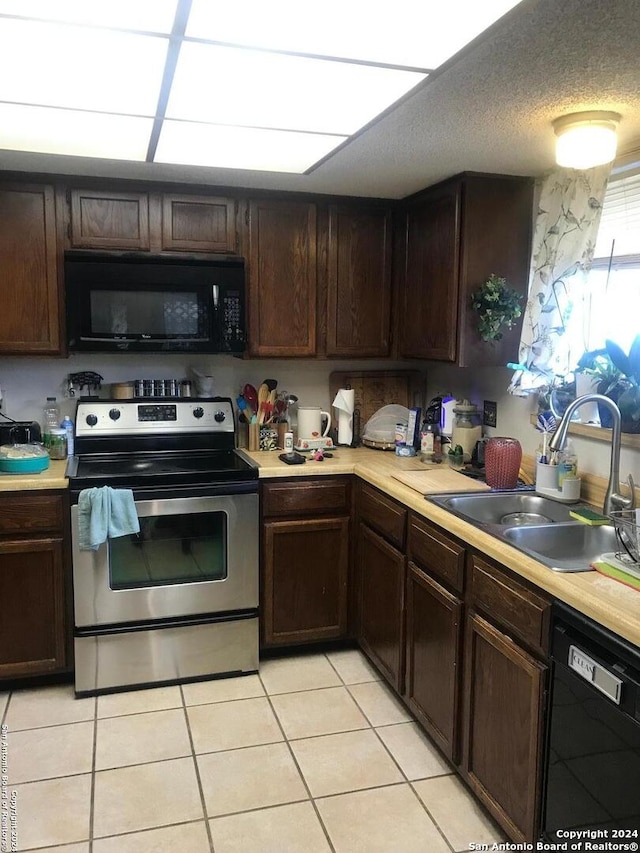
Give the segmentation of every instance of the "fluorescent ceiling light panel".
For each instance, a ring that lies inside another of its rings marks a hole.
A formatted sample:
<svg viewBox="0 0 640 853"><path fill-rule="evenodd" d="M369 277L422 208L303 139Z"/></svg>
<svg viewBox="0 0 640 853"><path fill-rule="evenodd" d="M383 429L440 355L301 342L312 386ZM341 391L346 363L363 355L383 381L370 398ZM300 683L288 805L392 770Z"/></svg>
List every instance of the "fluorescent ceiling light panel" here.
<svg viewBox="0 0 640 853"><path fill-rule="evenodd" d="M137 161L145 161L153 122L152 118L143 118L0 103L0 149Z"/></svg>
<svg viewBox="0 0 640 853"><path fill-rule="evenodd" d="M176 12L177 0L105 0L101 3L94 0L0 0L0 14L95 26L109 27L118 29L139 30L162 33L171 33Z"/></svg>
<svg viewBox="0 0 640 853"><path fill-rule="evenodd" d="M349 63L328 61L194 43L184 43L181 50L166 113L167 117L214 123L348 135L356 131L424 79L425 74Z"/></svg>
<svg viewBox="0 0 640 853"><path fill-rule="evenodd" d="M227 127L166 120L163 124L154 162L171 163L210 167L231 168L266 171L301 173L344 141L344 137L236 127Z"/></svg>
<svg viewBox="0 0 640 853"><path fill-rule="evenodd" d="M437 67L517 4L519 0L450 0L437 3L432 0L396 0L390 5L387 0L326 0L321 4L288 0L245 0L241 3L213 3L209 0L193 0L186 36L248 46L430 69Z"/></svg>
<svg viewBox="0 0 640 853"><path fill-rule="evenodd" d="M136 35L120 32L0 18L0 101L148 116L155 115L169 40L162 37Z"/></svg>

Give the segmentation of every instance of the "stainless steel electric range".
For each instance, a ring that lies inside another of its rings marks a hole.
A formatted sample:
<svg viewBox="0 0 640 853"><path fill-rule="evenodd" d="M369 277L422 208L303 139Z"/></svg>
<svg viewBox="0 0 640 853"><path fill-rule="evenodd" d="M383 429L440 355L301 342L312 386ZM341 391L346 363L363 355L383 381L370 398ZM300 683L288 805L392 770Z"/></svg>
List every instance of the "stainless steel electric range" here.
<svg viewBox="0 0 640 853"><path fill-rule="evenodd" d="M75 695L84 695L256 671L258 666L258 471L251 459L235 448L234 416L230 398L177 400L80 400L77 409L75 454L66 469L70 480L75 628ZM80 550L78 500L81 490L105 486L132 491L141 532L108 540L96 550Z"/></svg>

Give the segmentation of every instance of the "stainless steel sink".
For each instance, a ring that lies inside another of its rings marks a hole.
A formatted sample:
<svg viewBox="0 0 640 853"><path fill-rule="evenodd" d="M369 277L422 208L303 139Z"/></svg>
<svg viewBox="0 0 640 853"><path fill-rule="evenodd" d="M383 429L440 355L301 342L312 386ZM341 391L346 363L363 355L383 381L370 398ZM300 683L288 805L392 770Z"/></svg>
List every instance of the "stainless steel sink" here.
<svg viewBox="0 0 640 853"><path fill-rule="evenodd" d="M502 539L557 571L567 572L588 570L591 562L606 552L614 552L619 549L614 526L609 525L591 526L581 523L561 524L506 528L502 535Z"/></svg>
<svg viewBox="0 0 640 853"><path fill-rule="evenodd" d="M493 492L433 495L426 499L473 525L527 554L555 571L568 572L588 571L592 561L605 552L614 552L619 549L614 527L610 525L594 527L574 521L569 514L573 507L533 493L522 490L509 492Z"/></svg>
<svg viewBox="0 0 640 853"><path fill-rule="evenodd" d="M533 524L542 524L571 521L569 506L530 492L516 491L514 492L492 492L434 496L427 499L448 510L466 520L482 524L517 526Z"/></svg>

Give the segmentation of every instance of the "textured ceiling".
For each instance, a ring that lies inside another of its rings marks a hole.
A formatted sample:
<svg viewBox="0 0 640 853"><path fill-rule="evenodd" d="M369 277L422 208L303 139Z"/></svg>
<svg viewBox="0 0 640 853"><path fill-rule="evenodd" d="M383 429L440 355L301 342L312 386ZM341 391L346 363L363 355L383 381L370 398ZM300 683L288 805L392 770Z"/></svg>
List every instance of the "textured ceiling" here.
<svg viewBox="0 0 640 853"><path fill-rule="evenodd" d="M300 175L120 162L0 151L0 169L185 182L201 185L230 186L393 198L401 198L451 175L467 170L511 174L537 175L554 166L554 136L550 121L558 116L575 111L594 109L613 110L623 115L619 130L619 151L640 147L640 0L525 0L515 9L408 100L362 134L309 175Z"/></svg>

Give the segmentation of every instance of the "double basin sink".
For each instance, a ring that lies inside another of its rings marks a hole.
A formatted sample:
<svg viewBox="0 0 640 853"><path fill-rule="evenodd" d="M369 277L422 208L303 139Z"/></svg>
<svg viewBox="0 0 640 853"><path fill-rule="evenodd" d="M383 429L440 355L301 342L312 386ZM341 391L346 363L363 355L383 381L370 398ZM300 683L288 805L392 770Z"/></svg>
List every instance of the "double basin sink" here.
<svg viewBox="0 0 640 853"><path fill-rule="evenodd" d="M561 572L577 572L590 570L590 564L602 554L619 550L615 529L612 525L591 526L574 520L569 513L576 508L527 491L435 495L425 498L431 502L525 553L553 570Z"/></svg>

